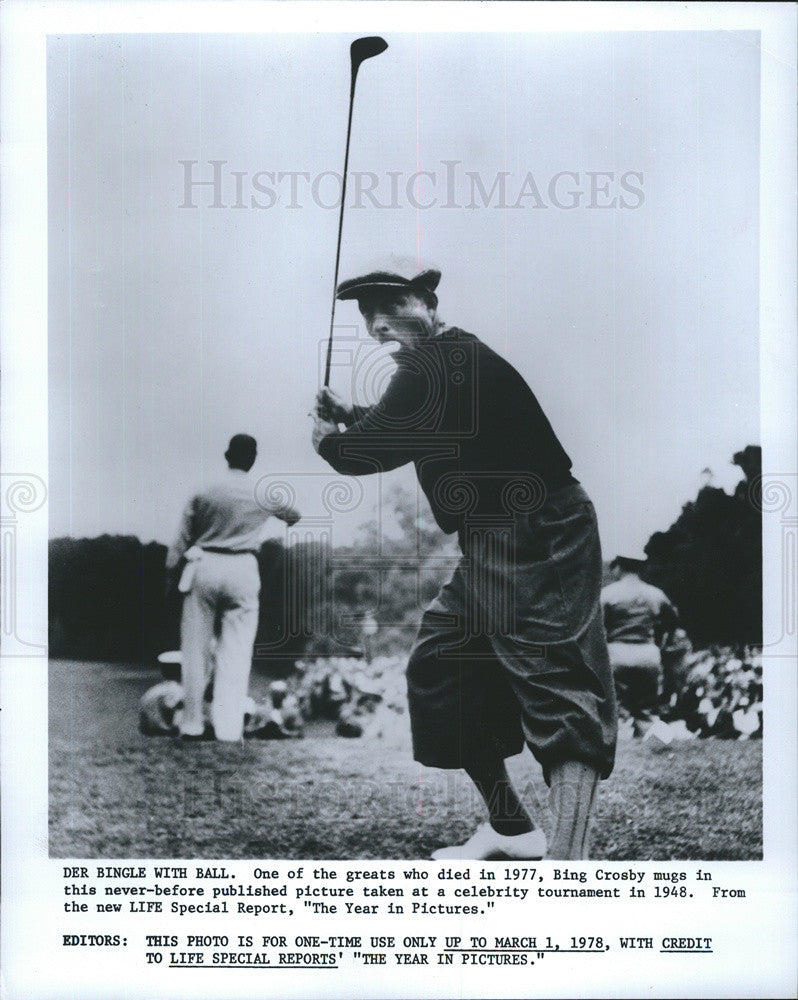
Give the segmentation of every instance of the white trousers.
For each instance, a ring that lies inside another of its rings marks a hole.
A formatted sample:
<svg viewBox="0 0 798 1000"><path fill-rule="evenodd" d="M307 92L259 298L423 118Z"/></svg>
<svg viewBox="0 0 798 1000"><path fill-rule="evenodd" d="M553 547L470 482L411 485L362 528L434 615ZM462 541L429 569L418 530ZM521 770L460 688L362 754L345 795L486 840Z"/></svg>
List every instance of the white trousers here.
<svg viewBox="0 0 798 1000"><path fill-rule="evenodd" d="M181 732L186 735L202 735L204 726L203 711L203 695L209 680L213 677L213 697L211 717L216 739L236 742L242 738L245 707L254 641L257 630L260 582L257 561L252 554L232 555L204 552L197 561L190 590L184 597L181 631L182 661L182 679L185 695Z"/></svg>

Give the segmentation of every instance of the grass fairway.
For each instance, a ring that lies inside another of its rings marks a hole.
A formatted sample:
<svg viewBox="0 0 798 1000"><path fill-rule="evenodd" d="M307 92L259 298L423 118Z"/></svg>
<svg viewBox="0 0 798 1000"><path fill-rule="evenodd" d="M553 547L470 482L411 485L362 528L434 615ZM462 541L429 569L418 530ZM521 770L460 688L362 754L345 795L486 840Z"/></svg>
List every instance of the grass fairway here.
<svg viewBox="0 0 798 1000"><path fill-rule="evenodd" d="M198 743L184 745L170 738L142 737L138 731L138 700L145 689L160 679L157 671L117 665L52 661L50 667L50 855L54 857L260 859L426 858L434 848L466 837L486 814L463 773L426 770L412 761L407 720L401 717L382 740L348 740L333 736L330 727L312 727L304 740L292 742L249 741L241 745ZM620 743L615 774L601 786L594 828L592 855L597 860L695 859L747 860L762 858L762 742L699 741L676 744L671 751L656 755L639 741ZM544 829L548 831L547 791L533 758L526 752L509 766ZM260 697L267 683L253 675L252 694Z"/></svg>

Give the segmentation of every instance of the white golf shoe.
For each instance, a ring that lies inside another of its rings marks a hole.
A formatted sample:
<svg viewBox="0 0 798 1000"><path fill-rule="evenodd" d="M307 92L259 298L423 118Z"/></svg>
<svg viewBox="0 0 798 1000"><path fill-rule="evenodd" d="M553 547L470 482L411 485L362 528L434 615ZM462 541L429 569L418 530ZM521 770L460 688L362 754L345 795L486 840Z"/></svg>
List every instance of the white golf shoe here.
<svg viewBox="0 0 798 1000"><path fill-rule="evenodd" d="M545 857L547 847L545 835L541 829L537 828L522 834L511 836L500 835L488 823L479 826L475 832L464 844L440 849L433 852L431 856L432 860L538 860Z"/></svg>

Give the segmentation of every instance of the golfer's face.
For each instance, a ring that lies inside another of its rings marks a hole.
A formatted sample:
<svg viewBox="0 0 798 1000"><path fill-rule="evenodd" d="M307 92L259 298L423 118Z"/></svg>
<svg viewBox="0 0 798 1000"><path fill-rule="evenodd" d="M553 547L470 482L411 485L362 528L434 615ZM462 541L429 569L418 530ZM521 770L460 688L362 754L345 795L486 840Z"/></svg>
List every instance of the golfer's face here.
<svg viewBox="0 0 798 1000"><path fill-rule="evenodd" d="M432 327L433 314L422 300L412 295L397 297L383 297L361 301L359 307L369 333L374 339L381 343L396 341L405 346L410 346L429 334Z"/></svg>

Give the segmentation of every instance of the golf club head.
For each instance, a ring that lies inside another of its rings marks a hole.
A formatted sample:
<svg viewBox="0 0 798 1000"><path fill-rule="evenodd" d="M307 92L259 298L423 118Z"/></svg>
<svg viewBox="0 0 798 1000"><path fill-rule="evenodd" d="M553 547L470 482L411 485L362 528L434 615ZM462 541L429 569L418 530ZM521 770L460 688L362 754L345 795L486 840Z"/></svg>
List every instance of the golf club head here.
<svg viewBox="0 0 798 1000"><path fill-rule="evenodd" d="M351 61L353 72L355 72L361 63L367 59L380 54L388 48L388 43L382 38L378 36L368 36L356 39L351 45L350 50Z"/></svg>

